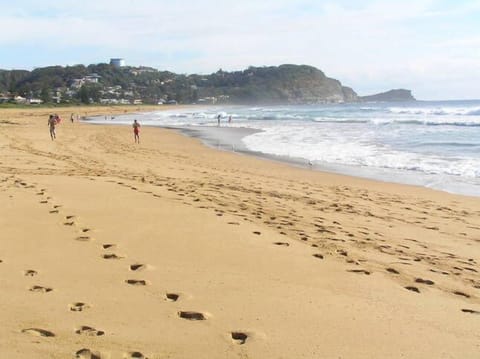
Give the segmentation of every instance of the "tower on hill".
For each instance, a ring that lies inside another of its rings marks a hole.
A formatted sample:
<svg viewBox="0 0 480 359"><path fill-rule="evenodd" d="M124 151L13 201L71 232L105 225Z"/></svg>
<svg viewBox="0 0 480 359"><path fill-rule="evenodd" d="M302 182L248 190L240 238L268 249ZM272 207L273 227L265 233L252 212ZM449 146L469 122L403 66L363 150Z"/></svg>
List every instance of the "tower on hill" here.
<svg viewBox="0 0 480 359"><path fill-rule="evenodd" d="M122 58L111 58L110 61L110 65L112 65L117 68L124 67L125 65L125 60Z"/></svg>

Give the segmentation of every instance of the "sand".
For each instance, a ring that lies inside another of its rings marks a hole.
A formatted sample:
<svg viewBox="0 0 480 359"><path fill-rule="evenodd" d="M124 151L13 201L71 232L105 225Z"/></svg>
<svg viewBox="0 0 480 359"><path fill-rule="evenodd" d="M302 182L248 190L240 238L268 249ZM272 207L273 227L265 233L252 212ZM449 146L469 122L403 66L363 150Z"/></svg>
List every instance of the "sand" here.
<svg viewBox="0 0 480 359"><path fill-rule="evenodd" d="M0 358L335 358L479 358L480 349L480 200L411 186L385 183L313 171L249 156L212 149L172 130L142 127L140 145L134 145L132 128L69 122L70 113L105 114L148 110L148 108L106 108L54 109L65 119L58 128L56 142L49 139L47 121L48 109L0 110Z"/></svg>

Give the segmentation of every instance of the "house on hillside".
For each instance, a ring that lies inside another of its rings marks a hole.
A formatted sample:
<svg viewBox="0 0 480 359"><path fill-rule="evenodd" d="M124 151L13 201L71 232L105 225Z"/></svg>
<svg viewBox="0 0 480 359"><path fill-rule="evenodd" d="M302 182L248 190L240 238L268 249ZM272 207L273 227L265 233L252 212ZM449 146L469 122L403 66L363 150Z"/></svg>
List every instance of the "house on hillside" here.
<svg viewBox="0 0 480 359"><path fill-rule="evenodd" d="M23 104L27 103L27 99L25 97L19 96L15 96L14 99L15 103L19 104Z"/></svg>
<svg viewBox="0 0 480 359"><path fill-rule="evenodd" d="M94 84L98 83L100 78L102 77L95 73L91 73L93 74L88 75L83 78L85 83L94 83Z"/></svg>
<svg viewBox="0 0 480 359"><path fill-rule="evenodd" d="M11 98L7 95L9 94L4 93L0 93L0 104L3 103L9 102L7 101Z"/></svg>
<svg viewBox="0 0 480 359"><path fill-rule="evenodd" d="M84 84L97 84L101 78L101 76L95 73L93 73L81 78L73 79L70 84L70 88L76 89L80 89Z"/></svg>
<svg viewBox="0 0 480 359"><path fill-rule="evenodd" d="M84 82L83 79L73 79L70 84L70 87L76 89L80 89Z"/></svg>

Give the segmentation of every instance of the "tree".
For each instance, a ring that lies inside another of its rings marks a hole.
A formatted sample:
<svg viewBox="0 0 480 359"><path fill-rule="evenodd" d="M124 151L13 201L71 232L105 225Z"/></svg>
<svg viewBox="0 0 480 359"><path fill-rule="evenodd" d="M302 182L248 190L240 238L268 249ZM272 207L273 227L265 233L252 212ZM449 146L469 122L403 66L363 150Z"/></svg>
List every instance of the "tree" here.
<svg viewBox="0 0 480 359"><path fill-rule="evenodd" d="M51 96L50 91L47 87L43 87L40 94L40 99L45 103L50 103L52 100Z"/></svg>
<svg viewBox="0 0 480 359"><path fill-rule="evenodd" d="M78 96L81 102L86 104L90 103L90 101L87 87L84 85L83 84L78 93Z"/></svg>
<svg viewBox="0 0 480 359"><path fill-rule="evenodd" d="M99 102L100 98L100 88L98 85L92 84L84 84L80 89L78 93L78 97L82 103L88 104L92 102Z"/></svg>

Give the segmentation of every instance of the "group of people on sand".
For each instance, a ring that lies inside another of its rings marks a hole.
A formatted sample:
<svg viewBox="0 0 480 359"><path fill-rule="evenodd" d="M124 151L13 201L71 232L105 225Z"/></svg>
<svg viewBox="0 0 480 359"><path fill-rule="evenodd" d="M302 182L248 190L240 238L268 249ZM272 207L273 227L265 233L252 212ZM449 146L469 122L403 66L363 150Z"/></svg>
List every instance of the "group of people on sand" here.
<svg viewBox="0 0 480 359"><path fill-rule="evenodd" d="M61 122L61 118L56 114L50 114L49 116L48 123L50 135L52 140L56 140L56 126ZM134 134L134 139L135 143L140 143L140 139L139 135L140 129L140 123L135 119L132 125ZM74 115L72 112L71 119L70 117L72 124L74 121Z"/></svg>
<svg viewBox="0 0 480 359"><path fill-rule="evenodd" d="M52 140L56 139L56 134L55 129L57 125L61 122L61 118L56 114L51 114L49 117L48 124L50 132L50 135ZM141 124L135 119L132 125L134 134L134 139L135 143L140 143L140 136L139 136ZM217 116L218 126L220 126L220 121L222 117L220 114ZM232 115L228 116L228 123L232 122ZM71 119L70 117L72 124L74 121L74 115L72 112ZM78 115L77 118L78 120Z"/></svg>
<svg viewBox="0 0 480 359"><path fill-rule="evenodd" d="M50 132L51 139L54 140L56 139L56 134L55 129L57 125L61 122L61 118L56 114L51 114L49 117L48 124ZM140 143L140 136L139 136L141 124L135 119L133 123L132 124L134 135L134 139L135 143ZM222 117L220 114L217 116L218 126L220 126L220 121ZM228 123L232 122L232 115L228 116ZM73 112L70 118L72 123L74 122L74 115ZM78 115L77 118L78 120Z"/></svg>

